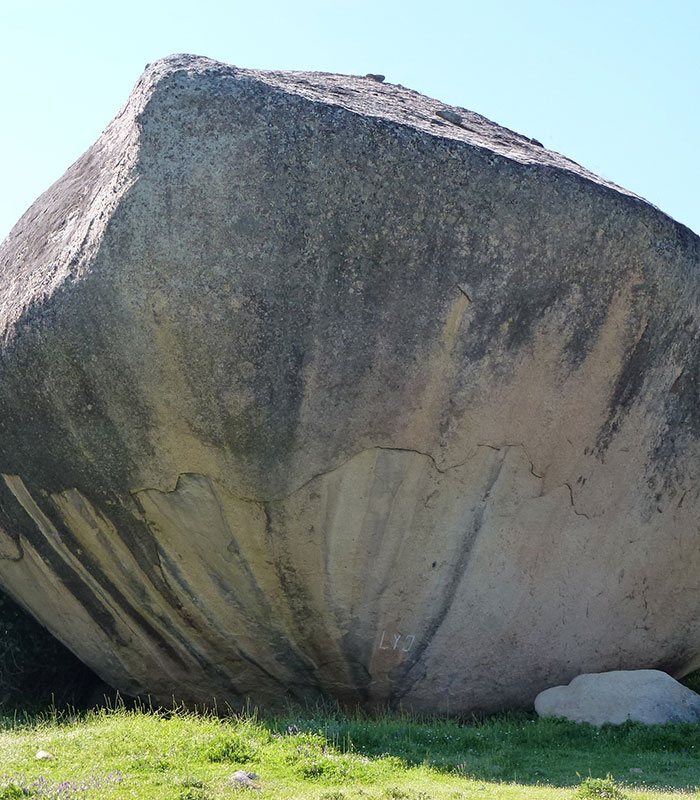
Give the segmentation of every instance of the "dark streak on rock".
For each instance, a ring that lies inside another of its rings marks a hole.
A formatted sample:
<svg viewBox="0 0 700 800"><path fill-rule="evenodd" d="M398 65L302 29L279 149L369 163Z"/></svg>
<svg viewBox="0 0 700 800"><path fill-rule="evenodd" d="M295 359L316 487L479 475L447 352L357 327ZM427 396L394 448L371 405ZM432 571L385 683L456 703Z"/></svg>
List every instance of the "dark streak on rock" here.
<svg viewBox="0 0 700 800"><path fill-rule="evenodd" d="M118 634L115 622L109 610L102 601L90 588L47 539L18 501L5 486L4 481L0 481L0 491L6 498L9 494L12 498L11 502L3 501L3 508L11 525L11 529L27 540L46 564L48 571L54 573L64 586L87 611L105 635L124 647L128 645ZM37 506L41 507L37 501Z"/></svg>
<svg viewBox="0 0 700 800"><path fill-rule="evenodd" d="M283 597L294 621L295 631L300 638L298 642L287 632L290 643L289 653L298 676L304 676L299 682L303 688L302 693L317 693L322 697L323 691L315 675L315 665L310 653L298 654L299 644L304 638L304 633L314 616L313 607L301 582L297 579L296 572L289 559L284 525L276 524L273 520L274 509L266 503L263 505L266 535L271 552L275 554L274 566L283 591Z"/></svg>
<svg viewBox="0 0 700 800"><path fill-rule="evenodd" d="M618 377L609 405L608 418L599 435L597 445L599 450L606 449L614 435L621 425L641 390L645 381L650 361L650 350L652 343L652 333L647 322L640 335L628 354L623 367Z"/></svg>
<svg viewBox="0 0 700 800"><path fill-rule="evenodd" d="M467 568L472 552L473 545L481 528L488 504L488 499L491 491L499 479L507 453L505 451L492 467L480 504L474 509L470 528L464 531L458 557L441 589L441 600L439 609L431 618L430 624L422 634L421 639L404 662L394 669L390 676L396 688L390 699L391 707L398 707L401 701L421 677L421 672L418 667L423 657L428 651L433 639L452 608L454 599Z"/></svg>

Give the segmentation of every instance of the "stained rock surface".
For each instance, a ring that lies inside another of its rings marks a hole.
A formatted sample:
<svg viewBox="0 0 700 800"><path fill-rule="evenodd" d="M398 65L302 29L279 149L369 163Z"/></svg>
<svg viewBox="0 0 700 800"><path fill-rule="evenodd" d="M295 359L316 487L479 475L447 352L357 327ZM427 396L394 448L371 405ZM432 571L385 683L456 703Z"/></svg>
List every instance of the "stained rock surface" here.
<svg viewBox="0 0 700 800"><path fill-rule="evenodd" d="M583 672L654 667L679 676L700 665L699 336L700 239L649 204L524 136L396 85L356 76L245 70L196 56L174 56L151 64L104 135L21 217L0 251L0 584L110 684L131 695L148 693L157 701L282 703L289 697L462 713L531 706L539 691Z"/></svg>
<svg viewBox="0 0 700 800"><path fill-rule="evenodd" d="M631 720L649 725L663 725L669 723L696 723L700 718L700 695L684 686L664 672L657 670L619 670L604 673L579 675L566 686L556 686L542 692L535 698L535 709L540 717L563 717L575 722L586 722L598 726L605 724L619 725Z"/></svg>

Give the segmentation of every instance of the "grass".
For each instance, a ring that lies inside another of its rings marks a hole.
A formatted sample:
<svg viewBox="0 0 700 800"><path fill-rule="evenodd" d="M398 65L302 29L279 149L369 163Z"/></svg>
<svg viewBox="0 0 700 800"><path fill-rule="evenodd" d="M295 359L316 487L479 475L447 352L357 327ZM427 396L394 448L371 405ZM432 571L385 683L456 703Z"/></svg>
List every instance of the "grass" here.
<svg viewBox="0 0 700 800"><path fill-rule="evenodd" d="M0 799L103 800L208 800L245 796L286 800L455 800L471 798L667 798L681 795L700 798L700 725L674 725L652 728L636 724L598 729L557 720L541 720L522 715L508 715L468 725L448 720L420 719L409 716L387 716L372 720L362 716L323 712L264 719L255 716L222 718L180 710L156 711L116 708L77 714L52 714L0 720ZM231 778L239 768L256 773L258 789L236 787ZM39 761L34 757L39 749L52 753L53 759Z"/></svg>

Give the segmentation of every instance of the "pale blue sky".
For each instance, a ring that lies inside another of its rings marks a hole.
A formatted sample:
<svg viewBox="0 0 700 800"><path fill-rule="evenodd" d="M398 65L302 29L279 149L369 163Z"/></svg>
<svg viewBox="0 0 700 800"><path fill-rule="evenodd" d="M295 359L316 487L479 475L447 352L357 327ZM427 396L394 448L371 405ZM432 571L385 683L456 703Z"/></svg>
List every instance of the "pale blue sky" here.
<svg viewBox="0 0 700 800"><path fill-rule="evenodd" d="M455 105L462 105L540 141L598 173L639 194L700 234L700 0L590 0L579 2L536 0L397 2L393 0L217 2L210 0L99 3L82 0L18 0L1 15L0 154L0 239L26 209L94 140L125 100L146 63L174 52L198 53L245 67L307 69L359 74L382 72L388 79Z"/></svg>

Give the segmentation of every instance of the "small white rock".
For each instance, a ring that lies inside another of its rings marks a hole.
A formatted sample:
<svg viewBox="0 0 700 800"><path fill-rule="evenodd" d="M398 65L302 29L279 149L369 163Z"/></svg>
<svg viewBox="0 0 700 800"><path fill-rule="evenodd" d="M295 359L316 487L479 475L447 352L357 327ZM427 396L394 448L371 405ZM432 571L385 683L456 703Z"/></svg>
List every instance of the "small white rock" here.
<svg viewBox="0 0 700 800"><path fill-rule="evenodd" d="M35 757L36 760L46 760L54 758L53 754L45 750L39 749L36 754Z"/></svg>
<svg viewBox="0 0 700 800"><path fill-rule="evenodd" d="M261 787L253 782L259 777L257 774L243 770L238 770L231 776L231 781L235 784L237 788L249 788L259 790Z"/></svg>

